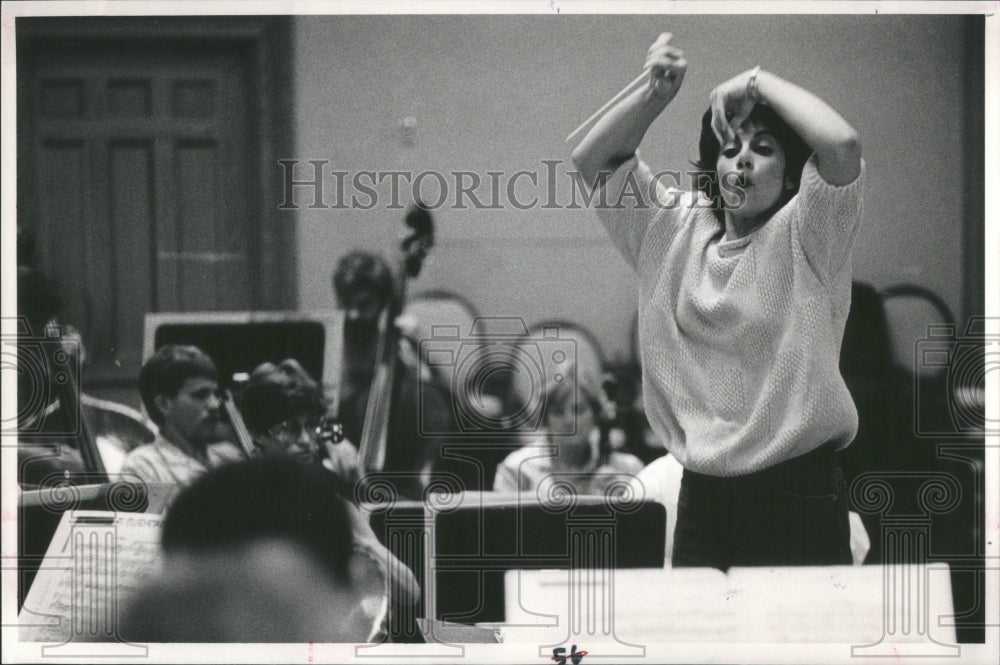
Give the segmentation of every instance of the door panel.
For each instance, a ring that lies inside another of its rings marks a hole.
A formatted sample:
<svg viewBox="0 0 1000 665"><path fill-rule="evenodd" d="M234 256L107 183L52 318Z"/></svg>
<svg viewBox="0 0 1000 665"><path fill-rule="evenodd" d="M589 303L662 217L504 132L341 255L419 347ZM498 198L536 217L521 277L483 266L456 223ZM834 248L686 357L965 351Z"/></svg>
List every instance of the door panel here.
<svg viewBox="0 0 1000 665"><path fill-rule="evenodd" d="M81 330L91 361L91 375L135 377L141 362L142 315L148 311L244 310L257 307L254 257L249 239L260 233L260 214L255 209L249 183L256 172L248 127L252 126L247 57L236 47L200 45L196 48L103 42L98 46L56 46L36 51L28 89L32 144L37 198L35 232L42 268L59 283L66 303L65 318Z"/></svg>
<svg viewBox="0 0 1000 665"><path fill-rule="evenodd" d="M153 176L153 149L151 141L114 141L109 147L109 162L108 187L110 234L109 271L99 271L102 279L110 272L109 288L115 295L110 306L101 305L101 318L109 316L112 338L117 344L118 356L132 366L136 361L134 344L141 344L141 339L135 339L137 324L154 305L151 289L145 286L151 284L150 237L150 224L155 222L152 205L155 188Z"/></svg>

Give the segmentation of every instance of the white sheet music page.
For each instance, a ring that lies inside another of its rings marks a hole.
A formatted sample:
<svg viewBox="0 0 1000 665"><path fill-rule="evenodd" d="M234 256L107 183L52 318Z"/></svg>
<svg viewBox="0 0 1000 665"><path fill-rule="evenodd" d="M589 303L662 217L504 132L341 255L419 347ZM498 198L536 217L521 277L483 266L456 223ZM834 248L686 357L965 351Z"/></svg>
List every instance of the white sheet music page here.
<svg viewBox="0 0 1000 665"><path fill-rule="evenodd" d="M726 575L716 569L690 569L683 571L664 569L620 569L611 571L509 571L505 579L506 615L504 642L560 643L571 638L574 633L587 632L586 643L591 644L601 641L645 644L669 642L700 643L738 640L738 602L730 592Z"/></svg>
<svg viewBox="0 0 1000 665"><path fill-rule="evenodd" d="M123 513L100 511L66 511L63 516L19 614L20 635L21 641L59 643L74 641L114 641L122 601L140 585L145 577L158 569L160 558L159 539L161 516L139 513Z"/></svg>
<svg viewBox="0 0 1000 665"><path fill-rule="evenodd" d="M938 626L938 618L953 613L951 588L947 565L887 565L869 566L743 568L730 570L727 577L730 586L740 597L740 641L751 643L827 643L864 645L882 642L922 642L930 637L946 644L953 644L956 639L953 627Z"/></svg>
<svg viewBox="0 0 1000 665"><path fill-rule="evenodd" d="M933 641L944 644L955 643L955 631L945 620L954 612L947 565L929 565L753 568L731 569L727 575L715 569L641 569L557 571L508 571L505 580L506 611L505 642L558 643L584 642L591 644L606 642L640 645L671 643L742 643L771 644L817 643L865 645Z"/></svg>

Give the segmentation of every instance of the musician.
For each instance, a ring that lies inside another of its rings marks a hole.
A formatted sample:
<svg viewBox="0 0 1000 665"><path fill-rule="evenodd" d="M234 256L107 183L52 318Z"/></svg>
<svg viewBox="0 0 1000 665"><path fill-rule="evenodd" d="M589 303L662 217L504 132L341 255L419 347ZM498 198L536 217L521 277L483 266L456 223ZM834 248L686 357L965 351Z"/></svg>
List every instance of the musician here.
<svg viewBox="0 0 1000 665"><path fill-rule="evenodd" d="M369 517L354 501L354 488L359 476L357 452L349 441L336 442L324 437L324 418L329 406L321 388L294 359L287 359L278 364L264 363L253 370L241 396L241 411L246 425L261 456L272 459L291 457L311 465L322 466L331 471L330 478L347 501L347 511L352 525L351 540L353 545L352 578L373 597L381 599L387 591L386 580L392 580L392 594L405 605L415 605L419 599L419 588L411 571L388 551L377 539L369 524Z"/></svg>
<svg viewBox="0 0 1000 665"><path fill-rule="evenodd" d="M543 418L544 428L533 441L511 454L498 466L494 482L494 490L504 492L530 492L538 489L547 479L552 482L569 483L578 494L602 494L613 481L627 482L644 467L642 462L632 454L602 449L599 422L605 410L596 390L583 381L577 387L566 381L551 384L545 395Z"/></svg>
<svg viewBox="0 0 1000 665"><path fill-rule="evenodd" d="M326 455L319 434L322 421L328 410L328 404L320 388L295 359L287 359L276 365L267 361L254 369L243 389L240 402L241 415L251 434L256 451L262 455L292 456L311 461L319 461Z"/></svg>
<svg viewBox="0 0 1000 665"><path fill-rule="evenodd" d="M380 338L379 321L390 301L395 277L381 257L364 251L352 251L340 259L332 275L333 288L339 307L345 312L344 351L345 364L339 413L346 437L353 442L361 442ZM400 338L395 373L395 388L390 412L385 462L382 471L386 474L399 473L393 482L403 497L421 499L423 488L440 462L439 449L441 441L436 437L422 435L420 424L421 408L429 431L437 432L456 431L448 388L443 385L418 362L415 342L404 334ZM394 320L386 325L398 325Z"/></svg>
<svg viewBox="0 0 1000 665"><path fill-rule="evenodd" d="M147 412L159 428L159 434L153 442L134 449L124 458L121 473L132 474L147 482L170 483L185 486L211 469L246 458L237 446L227 440L228 430L221 417L216 368L211 358L195 346L164 345L141 368L139 377L140 393Z"/></svg>
<svg viewBox="0 0 1000 665"><path fill-rule="evenodd" d="M116 473L129 449L154 440L156 428L141 414L127 406L95 397L84 392L78 375L68 385L56 380L67 368L80 369L88 360L81 335L74 327L60 321L65 302L59 287L34 264L34 244L27 234L18 228L17 238L18 280L17 287L19 323L18 336L18 355L24 371L18 372L18 429L22 435L19 440L19 482L25 488L44 484L57 476L64 480L70 478L92 483L95 460L102 462L106 472ZM68 408L64 408L61 395L75 398ZM94 454L84 455L84 448L92 445ZM61 387L68 387L74 393L66 396ZM52 401L38 400L41 396ZM57 445L58 454L52 455Z"/></svg>
<svg viewBox="0 0 1000 665"><path fill-rule="evenodd" d="M656 432L683 467L673 554L674 566L803 565L851 564L848 507L836 452L850 444L857 430L858 413L837 367L840 346L850 302L852 245L861 219L863 167L857 134L837 112L811 93L756 66L715 87L701 125L698 192L668 191L669 180L657 179L635 153L647 129L678 93L688 63L666 32L648 49L646 82L619 102L595 125L572 155L585 180L605 189L608 203L597 210L613 239L640 277L639 311L646 411ZM600 172L613 173L608 181L597 183Z"/></svg>
<svg viewBox="0 0 1000 665"><path fill-rule="evenodd" d="M179 493L163 523L161 540L164 557L162 572L145 585L125 605L120 636L133 641L182 642L362 642L375 640L382 616L372 617L366 610L363 590L352 575L351 520L345 503L325 470L287 458L267 457L212 470Z"/></svg>

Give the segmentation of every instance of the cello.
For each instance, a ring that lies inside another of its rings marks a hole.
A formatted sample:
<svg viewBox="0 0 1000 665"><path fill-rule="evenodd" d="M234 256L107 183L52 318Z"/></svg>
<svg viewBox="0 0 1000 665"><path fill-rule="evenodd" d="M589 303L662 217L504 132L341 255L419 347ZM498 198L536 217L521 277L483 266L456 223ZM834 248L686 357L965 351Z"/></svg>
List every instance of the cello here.
<svg viewBox="0 0 1000 665"><path fill-rule="evenodd" d="M405 224L410 230L401 247L402 252L389 299L380 316L373 377L369 390L358 453L358 473L355 495L358 499L373 487L367 483L369 475L382 471L386 458L392 404L398 402L399 388L396 372L401 336L396 321L404 309L408 281L418 276L428 253L434 242L433 218L418 200L405 217ZM424 637L416 621L417 608L393 592L383 619L386 636L392 642L425 642Z"/></svg>

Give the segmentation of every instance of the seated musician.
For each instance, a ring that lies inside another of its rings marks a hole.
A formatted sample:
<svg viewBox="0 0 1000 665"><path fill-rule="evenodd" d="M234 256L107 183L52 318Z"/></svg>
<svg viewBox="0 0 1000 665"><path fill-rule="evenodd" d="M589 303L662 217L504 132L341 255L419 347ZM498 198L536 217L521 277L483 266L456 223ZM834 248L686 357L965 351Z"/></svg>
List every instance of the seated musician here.
<svg viewBox="0 0 1000 665"><path fill-rule="evenodd" d="M517 492L537 491L544 482L568 483L580 494L603 494L610 484L616 481L627 482L643 468L642 461L630 454L609 450L607 444L602 445L602 433L597 424L605 412L597 391L582 381L577 387L567 381L552 383L546 392L543 404L543 431L527 445L509 455L498 467L494 483L494 491Z"/></svg>
<svg viewBox="0 0 1000 665"><path fill-rule="evenodd" d="M60 398L51 394L54 354L67 351L67 346L59 335L58 316L63 304L56 286L41 270L27 263L19 264L17 284L18 313L22 320L18 323L18 364L34 371L18 371L17 409L18 419L18 482L25 489L41 486L53 477L62 477L65 471L82 476L87 470L81 446L69 432L77 430L77 423L69 420L70 413L63 406ZM18 233L19 262L22 254L22 234Z"/></svg>
<svg viewBox="0 0 1000 665"><path fill-rule="evenodd" d="M139 378L141 397L148 413L159 428L159 434L153 442L132 450L122 463L121 473L134 475L146 482L169 483L185 486L212 468L243 459L244 455L237 446L226 440L229 430L221 417L216 368L211 358L195 346L167 345L160 348L142 367Z"/></svg>
<svg viewBox="0 0 1000 665"><path fill-rule="evenodd" d="M386 263L378 256L362 251L353 251L340 259L332 276L333 286L339 307L345 312L344 353L345 364L339 410L346 437L361 445L380 336L379 321L392 296L394 277ZM423 435L421 428L421 416L428 431L439 432L456 431L448 388L418 363L414 342L402 335L395 370L395 387L390 411L383 474L400 474L392 481L402 497L419 499L429 478L440 462L439 449L441 441L436 437Z"/></svg>
<svg viewBox="0 0 1000 665"><path fill-rule="evenodd" d="M322 466L331 471L329 479L347 501L347 509L352 527L353 554L350 577L371 597L380 601L387 591L386 580L391 580L391 592L403 605L415 605L419 599L419 588L411 571L380 543L371 528L368 515L354 502L354 487L359 477L357 452L349 441L336 442L325 434L324 419L329 405L321 389L295 359L286 359L279 364L265 363L253 370L241 396L241 412L259 454L269 459L292 457L311 465Z"/></svg>
<svg viewBox="0 0 1000 665"><path fill-rule="evenodd" d="M33 244L18 230L18 281L17 288L19 321L18 338L19 362L29 370L18 373L18 388L19 476L22 488L41 486L55 477L64 482L68 471L75 480L90 482L89 468L85 460L90 457L98 458L108 473L117 473L127 452L155 438L155 426L140 413L125 405L98 398L83 392L79 376L72 376L74 385L62 384L54 379L67 367L79 369L88 361L81 334L72 326L61 322L63 298L57 285L32 263ZM57 388L69 386L74 392L69 396ZM93 455L83 455L84 446L93 447ZM65 407L63 396L78 398Z"/></svg>
<svg viewBox="0 0 1000 665"><path fill-rule="evenodd" d="M352 569L351 524L346 502L341 498L327 471L287 458L268 457L212 470L179 493L162 526L163 571L138 590L125 605L120 635L126 640L160 642L372 642L382 622L364 611L363 590L359 588Z"/></svg>
<svg viewBox="0 0 1000 665"><path fill-rule="evenodd" d="M155 438L157 430L156 425L142 413L126 405L97 397L81 390L80 395L80 405L91 430L105 468L109 474L117 474L128 452L141 445L152 442ZM87 349L81 334L73 325L64 325L63 330L63 338L66 342L67 351L78 354L78 360L81 367L85 369L88 362Z"/></svg>

